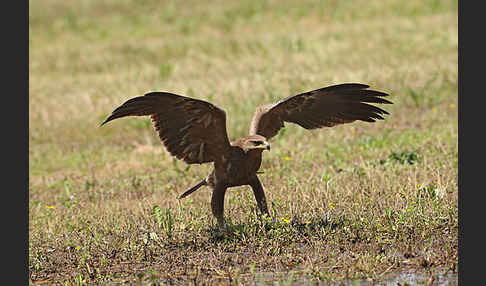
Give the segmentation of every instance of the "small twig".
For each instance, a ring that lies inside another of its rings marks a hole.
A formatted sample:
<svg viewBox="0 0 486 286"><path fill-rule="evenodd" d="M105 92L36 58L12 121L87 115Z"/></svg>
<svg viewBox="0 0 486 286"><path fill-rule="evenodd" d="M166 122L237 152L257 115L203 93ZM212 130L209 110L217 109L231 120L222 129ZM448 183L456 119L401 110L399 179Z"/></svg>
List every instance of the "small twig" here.
<svg viewBox="0 0 486 286"><path fill-rule="evenodd" d="M392 265L385 270L385 271L378 275L378 277L381 277L388 272L390 271L388 270L392 270L390 269L396 265L394 264L392 264Z"/></svg>

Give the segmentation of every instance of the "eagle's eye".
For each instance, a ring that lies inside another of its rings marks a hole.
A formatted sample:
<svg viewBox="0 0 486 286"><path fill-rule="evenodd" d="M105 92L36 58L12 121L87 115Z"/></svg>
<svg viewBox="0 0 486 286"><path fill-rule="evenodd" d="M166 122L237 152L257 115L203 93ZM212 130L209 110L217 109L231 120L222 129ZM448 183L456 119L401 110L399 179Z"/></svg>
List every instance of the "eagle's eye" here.
<svg viewBox="0 0 486 286"><path fill-rule="evenodd" d="M264 144L260 141L251 141L251 143L252 143L256 146Z"/></svg>

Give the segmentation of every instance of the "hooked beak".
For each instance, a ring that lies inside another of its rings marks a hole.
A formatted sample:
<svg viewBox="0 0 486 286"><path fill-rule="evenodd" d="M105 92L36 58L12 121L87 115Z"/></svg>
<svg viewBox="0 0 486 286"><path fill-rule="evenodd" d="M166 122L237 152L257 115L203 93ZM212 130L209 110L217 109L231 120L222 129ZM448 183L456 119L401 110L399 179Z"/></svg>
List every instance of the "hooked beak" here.
<svg viewBox="0 0 486 286"><path fill-rule="evenodd" d="M268 142L264 141L264 144L260 145L260 149L261 148L265 150L270 150L270 144Z"/></svg>
<svg viewBox="0 0 486 286"><path fill-rule="evenodd" d="M258 145L253 147L254 148L268 150L270 150L270 144L268 142L264 141L263 144Z"/></svg>

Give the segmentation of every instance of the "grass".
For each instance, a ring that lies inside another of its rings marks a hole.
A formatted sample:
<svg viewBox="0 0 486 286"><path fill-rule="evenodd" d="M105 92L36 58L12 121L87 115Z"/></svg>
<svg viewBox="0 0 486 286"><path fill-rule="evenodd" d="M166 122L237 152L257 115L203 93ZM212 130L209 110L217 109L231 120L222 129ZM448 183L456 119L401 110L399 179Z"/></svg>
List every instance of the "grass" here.
<svg viewBox="0 0 486 286"><path fill-rule="evenodd" d="M457 148L457 1L255 1L229 2L171 1L51 1L29 1L29 176L29 274L32 282L65 285L96 283L185 283L260 284L351 280L368 278L378 283L388 274L404 270L425 271L428 281L437 277L440 268L457 275L458 184ZM227 111L227 130L231 140L246 136L253 111L258 106L293 94L343 82L361 82L391 94L394 105L384 107L390 112L385 121L370 124L359 122L311 132L290 124L272 142L272 151L265 152L260 175L273 218L259 218L249 186L230 189L226 197L225 214L230 221L231 233L218 237L209 206L210 192L207 187L181 201L176 198L210 172L212 165L189 165L173 159L163 147L147 118L121 119L101 128L97 127L115 107L130 98L157 89L209 100Z"/></svg>

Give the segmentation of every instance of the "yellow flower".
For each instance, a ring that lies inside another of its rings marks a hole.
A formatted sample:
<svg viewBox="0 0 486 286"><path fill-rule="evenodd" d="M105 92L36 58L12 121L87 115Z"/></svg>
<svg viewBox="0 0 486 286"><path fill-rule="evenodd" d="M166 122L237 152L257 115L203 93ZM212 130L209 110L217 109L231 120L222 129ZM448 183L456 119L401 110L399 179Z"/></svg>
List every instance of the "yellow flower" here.
<svg viewBox="0 0 486 286"><path fill-rule="evenodd" d="M356 202L355 201L354 206L358 206L359 204L360 203Z"/></svg>
<svg viewBox="0 0 486 286"><path fill-rule="evenodd" d="M407 212L411 212L412 210L409 208L407 208Z"/></svg>
<svg viewBox="0 0 486 286"><path fill-rule="evenodd" d="M172 187L173 186L169 185L168 184L167 189L171 189Z"/></svg>
<svg viewBox="0 0 486 286"><path fill-rule="evenodd" d="M290 223L290 220L286 219L287 218L282 218L282 222L283 221L286 223Z"/></svg>
<svg viewBox="0 0 486 286"><path fill-rule="evenodd" d="M334 210L334 206L332 205L330 205L329 209L332 210Z"/></svg>
<svg viewBox="0 0 486 286"><path fill-rule="evenodd" d="M51 206L47 205L46 208L49 209L55 209L55 206Z"/></svg>
<svg viewBox="0 0 486 286"><path fill-rule="evenodd" d="M455 108L455 104L450 104L449 107L452 108L450 109Z"/></svg>
<svg viewBox="0 0 486 286"><path fill-rule="evenodd" d="M80 246L76 246L75 249L79 251L81 248Z"/></svg>
<svg viewBox="0 0 486 286"><path fill-rule="evenodd" d="M305 223L306 225L310 224L310 221L306 221Z"/></svg>
<svg viewBox="0 0 486 286"><path fill-rule="evenodd" d="M287 161L291 160L291 158L287 156L283 159L285 159Z"/></svg>

